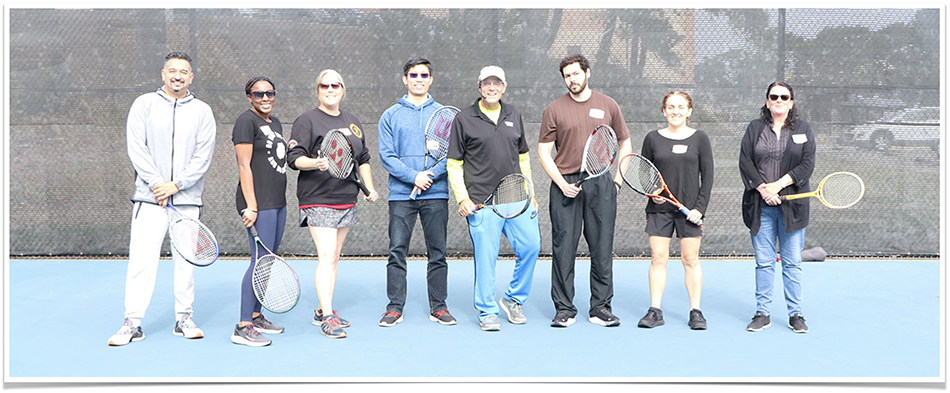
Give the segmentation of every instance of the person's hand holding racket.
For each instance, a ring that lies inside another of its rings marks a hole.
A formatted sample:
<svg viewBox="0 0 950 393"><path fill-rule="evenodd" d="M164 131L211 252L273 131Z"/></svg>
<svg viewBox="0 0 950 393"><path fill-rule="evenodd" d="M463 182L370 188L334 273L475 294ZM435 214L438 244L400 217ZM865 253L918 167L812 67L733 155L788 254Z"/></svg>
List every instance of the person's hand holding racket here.
<svg viewBox="0 0 950 393"><path fill-rule="evenodd" d="M180 191L174 181L169 181L167 182L161 183L153 187L153 195L161 207L166 207L167 203L169 197L175 194Z"/></svg>

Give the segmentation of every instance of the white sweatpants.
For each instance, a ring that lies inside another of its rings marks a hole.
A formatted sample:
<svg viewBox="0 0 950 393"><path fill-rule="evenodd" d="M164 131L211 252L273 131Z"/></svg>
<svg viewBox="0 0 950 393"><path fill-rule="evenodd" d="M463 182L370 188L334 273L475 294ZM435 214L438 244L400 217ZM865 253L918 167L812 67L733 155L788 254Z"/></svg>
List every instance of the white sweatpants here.
<svg viewBox="0 0 950 393"><path fill-rule="evenodd" d="M125 317L138 326L144 317L154 291L161 250L168 230L168 216L161 206L147 203L135 202L133 206L132 213L129 258L125 291ZM194 266L173 251L175 311L178 320L193 312L192 305L194 298ZM183 215L197 219L200 209L196 206L175 206Z"/></svg>

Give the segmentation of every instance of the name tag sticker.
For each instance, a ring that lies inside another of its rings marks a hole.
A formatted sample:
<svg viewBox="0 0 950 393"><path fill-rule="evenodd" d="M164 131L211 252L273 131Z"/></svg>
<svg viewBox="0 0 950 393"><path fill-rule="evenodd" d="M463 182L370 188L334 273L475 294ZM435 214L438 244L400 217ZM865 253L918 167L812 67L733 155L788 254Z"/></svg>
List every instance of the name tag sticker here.
<svg viewBox="0 0 950 393"><path fill-rule="evenodd" d="M441 143L437 140L427 140L426 142L426 146L427 150L431 151L435 151L439 150L440 144Z"/></svg>
<svg viewBox="0 0 950 393"><path fill-rule="evenodd" d="M603 119L605 114L604 110L596 109L592 108L589 113L589 116L593 118L599 119Z"/></svg>
<svg viewBox="0 0 950 393"><path fill-rule="evenodd" d="M672 153L677 154L685 154L688 150L688 145L678 144L672 146Z"/></svg>
<svg viewBox="0 0 950 393"><path fill-rule="evenodd" d="M792 134L792 139L795 144L802 144L806 142L807 142L807 135L805 134Z"/></svg>
<svg viewBox="0 0 950 393"><path fill-rule="evenodd" d="M510 127L514 127L514 126L513 122L509 121L506 121L504 122L506 126Z"/></svg>

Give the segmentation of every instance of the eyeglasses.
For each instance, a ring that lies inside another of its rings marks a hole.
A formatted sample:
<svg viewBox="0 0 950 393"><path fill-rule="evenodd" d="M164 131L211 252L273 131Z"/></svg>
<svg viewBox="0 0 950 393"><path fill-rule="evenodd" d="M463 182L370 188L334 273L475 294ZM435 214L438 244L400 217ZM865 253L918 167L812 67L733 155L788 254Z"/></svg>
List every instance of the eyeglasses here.
<svg viewBox="0 0 950 393"><path fill-rule="evenodd" d="M430 75L431 74L423 73L409 73L408 76L413 79L417 78L428 79Z"/></svg>
<svg viewBox="0 0 950 393"><path fill-rule="evenodd" d="M789 96L791 95L783 95L769 94L768 98L773 101L778 101L780 97L782 101L789 101L791 97Z"/></svg>
<svg viewBox="0 0 950 393"><path fill-rule="evenodd" d="M317 86L324 89L328 89L332 87L333 89L337 89L341 88L342 84L338 82L335 82L331 83L321 83Z"/></svg>
<svg viewBox="0 0 950 393"><path fill-rule="evenodd" d="M254 91L250 93L257 99L263 99L265 95L272 98L275 97L276 93L275 90L270 90L266 91Z"/></svg>
<svg viewBox="0 0 950 393"><path fill-rule="evenodd" d="M504 82L503 82L499 80L486 80L481 82L481 86L486 87L493 86L500 87L504 85Z"/></svg>

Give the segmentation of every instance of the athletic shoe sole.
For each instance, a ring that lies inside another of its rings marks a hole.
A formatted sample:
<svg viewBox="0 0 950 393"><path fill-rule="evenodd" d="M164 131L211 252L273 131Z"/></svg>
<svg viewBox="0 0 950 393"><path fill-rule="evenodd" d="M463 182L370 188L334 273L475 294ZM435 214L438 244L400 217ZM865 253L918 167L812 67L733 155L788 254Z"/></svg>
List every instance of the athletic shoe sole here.
<svg viewBox="0 0 950 393"><path fill-rule="evenodd" d="M442 325L448 326L455 325L457 324L457 320L453 320L448 322L445 322L438 318L432 315L429 316L430 321L437 322ZM398 323L401 319L401 317L400 320L397 320Z"/></svg>
<svg viewBox="0 0 950 393"><path fill-rule="evenodd" d="M559 327L564 328L568 327L574 323L575 322L575 318L568 318L565 322L561 323L563 322L552 321L551 326L554 327Z"/></svg>
<svg viewBox="0 0 950 393"><path fill-rule="evenodd" d="M808 329L798 330L796 330L793 326L789 324L788 327L794 331L796 333L807 333L808 331Z"/></svg>
<svg viewBox="0 0 950 393"><path fill-rule="evenodd" d="M590 316L589 321L595 324L606 327L611 327L618 326L620 325L620 321L605 321L595 316L596 317L591 317Z"/></svg>
<svg viewBox="0 0 950 393"><path fill-rule="evenodd" d="M269 340L265 342L263 341L251 341L239 336L231 335L231 341L236 344L244 345L254 347L261 347L266 346L271 344L271 341Z"/></svg>
<svg viewBox="0 0 950 393"><path fill-rule="evenodd" d="M399 323L403 321L403 317L401 315L399 318L395 320L392 324L385 323L382 321L379 322L379 326L384 327L390 327L394 326Z"/></svg>
<svg viewBox="0 0 950 393"><path fill-rule="evenodd" d="M757 332L767 328L771 327L771 324L769 323L757 329L753 328L747 328L747 330L753 332Z"/></svg>

